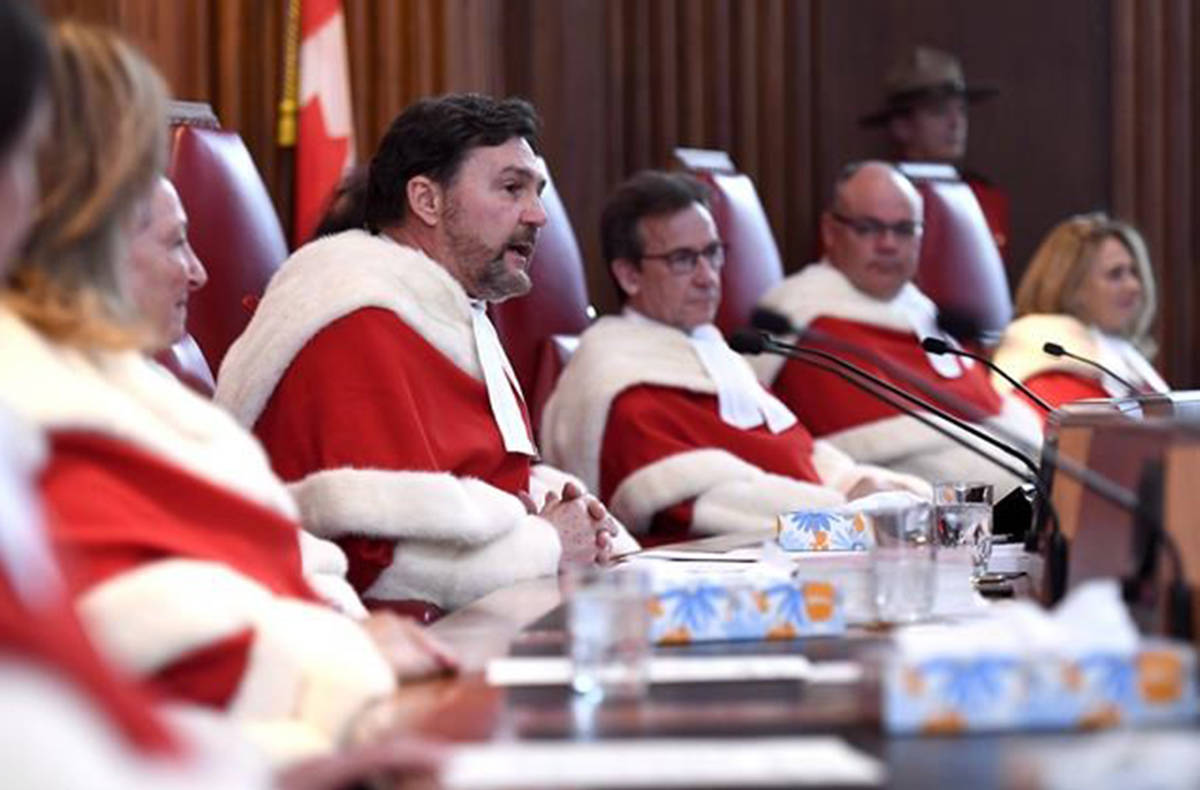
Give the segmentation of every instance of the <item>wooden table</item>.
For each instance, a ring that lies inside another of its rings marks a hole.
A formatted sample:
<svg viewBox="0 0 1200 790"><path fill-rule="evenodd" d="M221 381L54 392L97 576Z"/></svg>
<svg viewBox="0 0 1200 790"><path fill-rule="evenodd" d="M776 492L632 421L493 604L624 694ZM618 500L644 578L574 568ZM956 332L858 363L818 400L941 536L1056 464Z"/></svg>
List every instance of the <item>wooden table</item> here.
<svg viewBox="0 0 1200 790"><path fill-rule="evenodd" d="M884 634L855 628L844 636L775 643L743 643L665 648L690 653L801 653L812 659L868 659L868 670L860 681L845 685L807 685L794 681L653 685L645 698L636 702L584 703L565 686L490 688L482 675L488 659L508 654L563 654L567 645L558 579L549 578L525 582L498 591L436 622L430 629L461 654L465 670L459 677L409 685L396 698L409 725L421 733L460 742L659 737L752 737L809 734L836 735L883 761L888 770L888 787L1032 788L1056 785L1043 781L1049 770L1070 779L1088 777L1113 762L1109 775L1120 769L1143 778L1164 765L1155 753L1200 754L1200 736L1192 729L1087 735L1033 733L944 737L889 737L880 730L878 674L870 669L872 656L883 649ZM1182 767L1200 788L1200 757L1194 766Z"/></svg>

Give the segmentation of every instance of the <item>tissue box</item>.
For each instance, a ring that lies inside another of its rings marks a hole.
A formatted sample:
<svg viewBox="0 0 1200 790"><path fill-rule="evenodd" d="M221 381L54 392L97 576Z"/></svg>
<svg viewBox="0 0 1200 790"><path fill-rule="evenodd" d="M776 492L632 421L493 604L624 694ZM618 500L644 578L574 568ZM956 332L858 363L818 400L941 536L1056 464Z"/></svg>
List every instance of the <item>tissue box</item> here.
<svg viewBox="0 0 1200 790"><path fill-rule="evenodd" d="M1192 645L1149 639L1133 654L1096 653L1070 657L1057 656L1025 657L1002 655L967 657L927 658L919 662L889 661L883 672L884 728L893 733L941 734L970 731L1030 729L1093 729L1118 725L1180 722L1194 718L1197 712L1196 655Z"/></svg>
<svg viewBox="0 0 1200 790"><path fill-rule="evenodd" d="M873 539L865 514L845 512L835 509L796 510L777 516L776 535L777 541L784 550L791 551L864 551L869 549Z"/></svg>
<svg viewBox="0 0 1200 790"><path fill-rule="evenodd" d="M806 636L839 634L845 631L844 607L840 589L832 580L823 578L794 578L787 569L769 570L755 566L737 571L722 572L656 574L650 604L652 642L659 645L686 644L697 642L736 640L788 640Z"/></svg>

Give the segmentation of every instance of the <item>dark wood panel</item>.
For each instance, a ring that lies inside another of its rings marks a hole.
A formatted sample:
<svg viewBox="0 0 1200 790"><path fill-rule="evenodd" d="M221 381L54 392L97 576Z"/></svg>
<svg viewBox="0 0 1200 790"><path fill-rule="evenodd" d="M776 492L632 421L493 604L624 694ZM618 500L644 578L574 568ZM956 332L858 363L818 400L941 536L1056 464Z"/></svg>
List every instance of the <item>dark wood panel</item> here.
<svg viewBox="0 0 1200 790"><path fill-rule="evenodd" d="M806 263L816 250L816 220L835 170L847 160L888 153L879 134L860 129L855 120L879 102L882 75L896 54L920 42L959 52L971 81L996 85L1002 95L973 109L968 164L1007 187L1013 198L1011 279L1015 283L1036 243L1053 224L1070 213L1105 207L1136 222L1146 231L1163 289L1162 340L1167 372L1177 385L1200 385L1200 322L1192 318L1200 298L1200 278L1193 275L1200 207L1195 160L1198 103L1190 98L1200 75L1195 49L1200 20L1190 0L1011 0L1001 4L946 0L345 0L358 154L365 160L395 113L419 96L464 89L529 96L545 118L544 149L593 271L589 278L594 303L609 310L616 302L598 262L597 222L606 191L638 168L664 165L677 144L726 149L758 185L789 271ZM179 97L211 102L224 123L241 131L284 215L290 186L289 156L274 144L285 0L41 0L51 17L73 16L118 27L158 63Z"/></svg>
<svg viewBox="0 0 1200 790"><path fill-rule="evenodd" d="M820 66L821 184L828 184L841 163L866 156L890 155L882 133L858 128L857 118L880 105L884 72L896 55L922 43L959 53L969 82L994 85L1001 95L972 108L967 164L1008 188L1013 202L1010 277L1014 283L1041 237L1057 221L1069 214L1109 205L1109 5L1099 0L1064 0L1052 3L1024 0L1001 3L963 3L952 0L912 0L880 3L869 0L843 0L823 4L821 19L822 60Z"/></svg>

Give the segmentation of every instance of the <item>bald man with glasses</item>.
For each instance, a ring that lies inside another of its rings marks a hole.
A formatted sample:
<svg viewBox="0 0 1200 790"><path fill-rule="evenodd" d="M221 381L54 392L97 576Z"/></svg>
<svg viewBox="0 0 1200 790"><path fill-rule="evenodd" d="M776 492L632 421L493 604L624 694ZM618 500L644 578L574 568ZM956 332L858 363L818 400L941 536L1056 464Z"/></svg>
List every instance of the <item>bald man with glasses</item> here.
<svg viewBox="0 0 1200 790"><path fill-rule="evenodd" d="M914 284L923 227L921 197L910 181L891 164L872 161L848 165L837 179L830 207L822 214L821 229L827 257L788 278L762 298L760 306L785 315L798 330L815 330L884 358L974 409L957 415L987 426L1001 426L1028 439L1034 446L1040 442L1037 419L1024 404L1000 396L992 387L986 370L964 357L928 355L920 345L922 338L935 337L955 345L955 340L938 330L936 306ZM995 483L1002 494L1018 482L988 462L833 375L800 362L764 355L753 362L760 379L813 433L860 460L935 481L942 479L979 479ZM865 356L826 344L826 349L924 398L924 394L903 378L890 375Z"/></svg>
<svg viewBox="0 0 1200 790"><path fill-rule="evenodd" d="M541 435L547 460L580 477L647 546L708 534L771 528L780 511L831 505L875 491L905 489L928 495L928 486L918 479L859 464L827 443L813 440L805 426L758 383L747 363L730 349L712 323L720 301L725 248L709 210L706 189L687 175L647 171L619 186L605 205L601 225L603 255L624 305L622 314L604 317L587 330L545 408Z"/></svg>

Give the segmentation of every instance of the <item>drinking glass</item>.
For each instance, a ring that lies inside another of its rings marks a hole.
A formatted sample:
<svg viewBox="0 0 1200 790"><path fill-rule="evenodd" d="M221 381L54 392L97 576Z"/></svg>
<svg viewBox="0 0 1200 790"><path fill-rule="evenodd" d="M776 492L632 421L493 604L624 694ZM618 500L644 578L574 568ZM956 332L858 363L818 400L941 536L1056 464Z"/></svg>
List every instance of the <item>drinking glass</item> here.
<svg viewBox="0 0 1200 790"><path fill-rule="evenodd" d="M871 550L871 587L877 620L888 623L906 623L928 618L933 611L936 589L936 544L933 533L932 507L927 503L922 502L901 507L878 509L865 514L871 524L876 541Z"/></svg>
<svg viewBox="0 0 1200 790"><path fill-rule="evenodd" d="M940 547L948 551L969 556L972 568L971 577L977 579L987 572L992 546L992 507L993 487L987 483L948 481L934 483L934 496L937 540Z"/></svg>
<svg viewBox="0 0 1200 790"><path fill-rule="evenodd" d="M568 624L572 665L572 687L579 694L595 698L631 699L643 696L646 690L650 655L649 632L650 625L649 606L650 585L648 575L643 569L628 567L589 569L575 572L569 582Z"/></svg>

